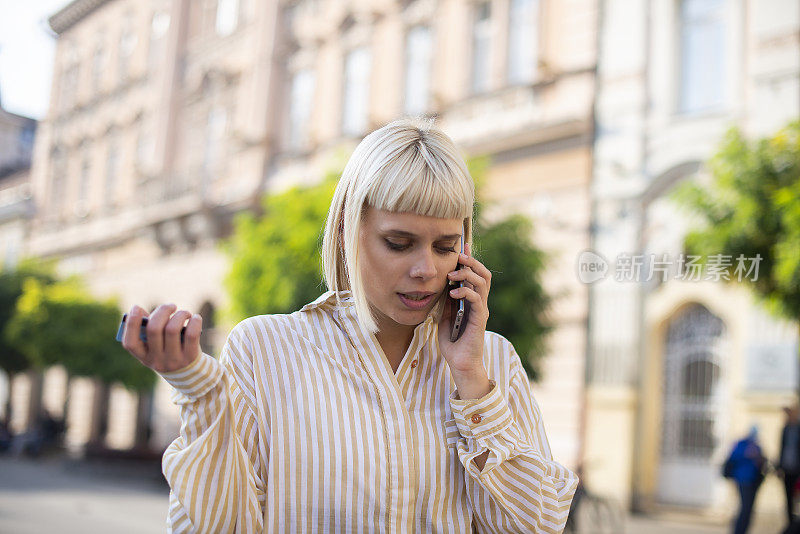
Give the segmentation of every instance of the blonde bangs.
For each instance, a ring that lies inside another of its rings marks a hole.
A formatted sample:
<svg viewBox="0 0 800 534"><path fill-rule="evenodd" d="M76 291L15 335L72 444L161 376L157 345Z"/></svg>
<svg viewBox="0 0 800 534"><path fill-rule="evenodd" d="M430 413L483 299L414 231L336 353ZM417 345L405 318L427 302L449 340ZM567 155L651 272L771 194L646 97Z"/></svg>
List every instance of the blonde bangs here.
<svg viewBox="0 0 800 534"><path fill-rule="evenodd" d="M474 187L466 169L448 161L449 165L428 154L423 144L419 143L408 147L398 158L390 161L381 172L381 176L373 184L365 199L367 205L378 209L395 212L407 212L427 216L452 219L470 217L473 208L474 196Z"/></svg>

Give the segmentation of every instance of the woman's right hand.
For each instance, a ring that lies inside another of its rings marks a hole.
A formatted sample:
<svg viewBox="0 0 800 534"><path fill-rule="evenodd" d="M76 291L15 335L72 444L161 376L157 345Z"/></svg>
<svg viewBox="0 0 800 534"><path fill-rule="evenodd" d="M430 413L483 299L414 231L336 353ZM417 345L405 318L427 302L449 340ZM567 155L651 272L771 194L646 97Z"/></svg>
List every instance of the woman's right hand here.
<svg viewBox="0 0 800 534"><path fill-rule="evenodd" d="M200 354L199 340L202 329L202 317L185 310L176 311L177 307L173 304L164 304L155 309L149 317L144 309L138 306L133 306L128 315L122 342L123 347L146 366L159 373L176 371L190 365ZM143 317L148 317L148 323L146 327L147 344L140 339L139 334ZM180 337L181 330L188 319L182 344Z"/></svg>

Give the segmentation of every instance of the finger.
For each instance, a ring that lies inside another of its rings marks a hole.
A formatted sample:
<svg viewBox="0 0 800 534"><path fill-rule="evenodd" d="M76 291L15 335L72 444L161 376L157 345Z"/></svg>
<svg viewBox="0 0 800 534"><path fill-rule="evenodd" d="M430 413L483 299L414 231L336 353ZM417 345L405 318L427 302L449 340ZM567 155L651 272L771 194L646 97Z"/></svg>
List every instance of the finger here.
<svg viewBox="0 0 800 534"><path fill-rule="evenodd" d="M189 311L183 310L179 310L168 320L164 330L164 343L166 360L177 361L182 359L183 352L181 344L180 333L185 323L192 315Z"/></svg>
<svg viewBox="0 0 800 534"><path fill-rule="evenodd" d="M165 304L158 307L151 315L148 322L147 327L148 348L151 352L153 358L158 359L163 355L165 349L164 342L164 329L171 315L178 308L173 304Z"/></svg>
<svg viewBox="0 0 800 534"><path fill-rule="evenodd" d="M492 274L490 270L483 265L483 264L473 257L465 254L460 254L458 262L465 266L469 267L469 268L487 281L487 287L490 287Z"/></svg>
<svg viewBox="0 0 800 534"><path fill-rule="evenodd" d="M471 308L470 315L477 314L488 318L488 309L485 304L483 298L473 289L465 287L459 287L461 288L456 288L450 291L451 297L459 299L463 298L470 302Z"/></svg>
<svg viewBox="0 0 800 534"><path fill-rule="evenodd" d="M484 297L488 297L488 285L487 281L469 268L466 267L452 273L448 273L448 279L456 281L464 281L468 283L475 289Z"/></svg>
<svg viewBox="0 0 800 534"><path fill-rule="evenodd" d="M130 310L127 317L124 330L122 344L124 348L143 363L149 366L147 348L139 336L142 320L142 318L147 316L146 311L135 304Z"/></svg>
<svg viewBox="0 0 800 534"><path fill-rule="evenodd" d="M196 357L200 350L199 342L202 329L202 318L198 313L191 316L186 327L186 330L184 338L183 349L184 356L191 360Z"/></svg>

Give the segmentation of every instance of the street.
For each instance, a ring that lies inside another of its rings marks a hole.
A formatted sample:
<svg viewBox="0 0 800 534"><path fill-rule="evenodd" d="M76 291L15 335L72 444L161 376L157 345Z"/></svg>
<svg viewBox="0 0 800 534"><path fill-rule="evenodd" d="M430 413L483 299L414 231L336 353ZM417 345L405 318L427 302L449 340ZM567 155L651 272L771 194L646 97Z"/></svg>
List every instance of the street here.
<svg viewBox="0 0 800 534"><path fill-rule="evenodd" d="M61 534L84 534L113 532L120 534L139 534L164 532L169 489L160 474L160 466L149 463L125 463L102 461L73 460L63 457L49 457L36 460L0 456L0 534L39 534L43 532L57 532ZM626 534L725 534L730 531L727 525L712 521L700 523L687 515L663 515L656 517L630 516L626 518ZM779 534L780 522L774 517L757 518L749 534Z"/></svg>
<svg viewBox="0 0 800 534"><path fill-rule="evenodd" d="M39 534L45 532L57 532L65 534L112 532L121 534L164 533L168 499L168 488L165 482L159 480L158 465L153 468L139 464L123 465L70 460L65 458L20 459L2 455L0 464L0 534Z"/></svg>

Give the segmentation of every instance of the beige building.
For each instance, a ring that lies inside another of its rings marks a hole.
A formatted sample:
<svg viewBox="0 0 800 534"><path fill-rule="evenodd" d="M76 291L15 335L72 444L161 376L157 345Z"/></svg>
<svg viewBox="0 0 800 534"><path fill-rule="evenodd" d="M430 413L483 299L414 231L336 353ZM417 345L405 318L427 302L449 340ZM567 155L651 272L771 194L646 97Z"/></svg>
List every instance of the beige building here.
<svg viewBox="0 0 800 534"><path fill-rule="evenodd" d="M32 214L32 203L30 185L30 170L35 132L37 124L35 120L4 110L0 99L0 268L14 267L24 252L23 248L29 232L29 221Z"/></svg>
<svg viewBox="0 0 800 534"><path fill-rule="evenodd" d="M491 160L485 193L498 204L487 215L520 212L536 220L536 242L553 255L546 281L558 298L552 313L556 326L545 362L543 382L534 386L557 458L573 466L579 458L588 292L571 274L575 255L587 246L597 10L593 1L468 0L259 2L255 0L76 0L50 18L50 24L58 36L51 105L37 138L33 174L37 214L29 248L34 255L58 258L63 273L80 273L98 295L116 295L123 308L169 301L205 313L207 323L227 303L222 281L228 266L216 243L230 232L232 215L255 206L264 192L319 180L327 170L341 166L343 158L368 131L404 114L433 116L469 155L489 155ZM135 398L121 388L111 390L107 445L124 449L133 443ZM177 435L177 409L169 403L166 383L159 383L152 406L151 448L162 449ZM89 381L72 380L68 443L78 450L92 431L85 417L93 395ZM45 404L57 415L66 377L55 368L45 376ZM218 351L230 324L212 330L205 340L207 350ZM23 403L27 388L22 378L16 394Z"/></svg>
<svg viewBox="0 0 800 534"><path fill-rule="evenodd" d="M703 164L713 154L727 128L736 125L752 138L771 134L800 114L800 7L794 1L652 0L605 3L600 32L597 84L597 135L594 156L592 249L602 255L609 269L604 279L591 283L585 481L591 487L641 511L677 510L705 516L722 523L729 519L738 500L732 485L721 477L721 467L735 440L742 438L753 424L759 425L764 452L777 462L783 407L797 398L797 327L768 316L744 287L728 284L707 271L695 276L682 242L690 223L668 196L675 185L684 180L707 180ZM771 476L759 492L755 515L779 517L774 530L779 531L784 501L781 482ZM746 259L744 277L753 278L753 261ZM718 264L737 265L737 258L719 258Z"/></svg>
<svg viewBox="0 0 800 534"><path fill-rule="evenodd" d="M0 100L0 270L13 269L24 254L30 231L30 224L33 213L33 204L30 183L30 170L35 131L37 124L35 120L4 110ZM7 402L10 383L5 373L0 373L0 414L0 420L7 420L11 403Z"/></svg>

